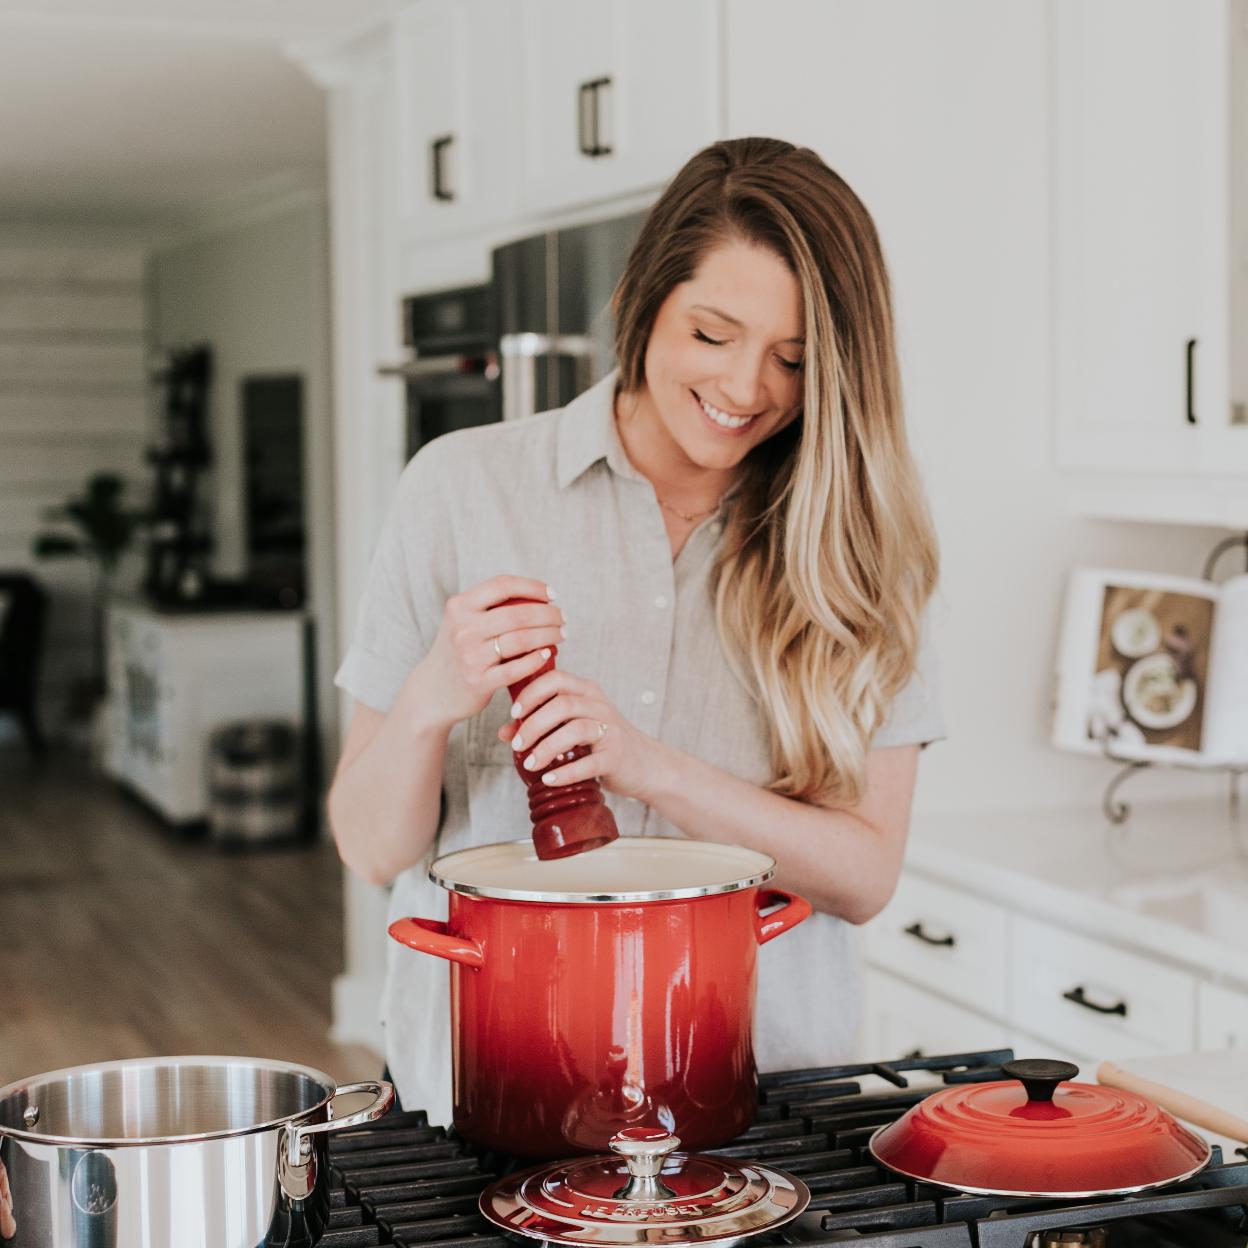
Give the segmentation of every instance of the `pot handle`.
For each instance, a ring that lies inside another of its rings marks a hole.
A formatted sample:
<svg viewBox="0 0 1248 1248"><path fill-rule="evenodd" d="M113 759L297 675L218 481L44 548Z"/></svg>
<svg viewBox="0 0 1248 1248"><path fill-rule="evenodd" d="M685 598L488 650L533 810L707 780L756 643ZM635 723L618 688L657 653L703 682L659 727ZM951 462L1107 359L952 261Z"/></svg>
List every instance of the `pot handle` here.
<svg viewBox="0 0 1248 1248"><path fill-rule="evenodd" d="M484 962L483 950L469 938L448 934L446 922L420 918L405 918L394 921L388 928L389 935L404 946L479 970Z"/></svg>
<svg viewBox="0 0 1248 1248"><path fill-rule="evenodd" d="M372 1093L374 1099L364 1108L341 1119L330 1119L324 1122L287 1125L283 1128L284 1137L279 1156L279 1176L282 1188L290 1200L302 1200L308 1198L316 1183L316 1156L313 1146L313 1136L354 1128L376 1120L388 1112L395 1100L394 1086L388 1082L367 1080L338 1087L330 1101L330 1114L336 1097L351 1094Z"/></svg>
<svg viewBox="0 0 1248 1248"><path fill-rule="evenodd" d="M760 945L766 943L802 922L812 914L812 905L803 898L781 889L769 888L759 892L755 899L756 914L755 919L756 938ZM782 908L764 916L760 911L779 902L785 903Z"/></svg>

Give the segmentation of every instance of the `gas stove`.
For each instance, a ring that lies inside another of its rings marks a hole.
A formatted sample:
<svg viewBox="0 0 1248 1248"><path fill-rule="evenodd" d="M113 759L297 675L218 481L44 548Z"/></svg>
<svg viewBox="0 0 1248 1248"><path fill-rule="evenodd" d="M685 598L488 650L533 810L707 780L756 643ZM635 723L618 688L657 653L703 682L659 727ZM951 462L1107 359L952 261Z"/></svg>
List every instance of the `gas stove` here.
<svg viewBox="0 0 1248 1248"><path fill-rule="evenodd" d="M1072 1202L965 1196L899 1178L874 1162L866 1147L872 1133L943 1084L1001 1079L1001 1064L1014 1059L1012 1050L995 1050L761 1075L759 1108L754 1126L729 1145L708 1151L738 1159L762 1161L801 1177L813 1194L808 1212L779 1231L750 1238L750 1248L778 1248L782 1245L851 1245L855 1248L1062 1248L1080 1244L1112 1248L1242 1248L1248 1247L1248 1158L1225 1159L1216 1147L1211 1165L1189 1182L1139 1196ZM443 1127L430 1125L423 1111L392 1113L368 1129L334 1135L329 1146L334 1185L332 1219L320 1248L516 1248L516 1239L501 1234L477 1212L477 1196L496 1176L532 1163L480 1152Z"/></svg>

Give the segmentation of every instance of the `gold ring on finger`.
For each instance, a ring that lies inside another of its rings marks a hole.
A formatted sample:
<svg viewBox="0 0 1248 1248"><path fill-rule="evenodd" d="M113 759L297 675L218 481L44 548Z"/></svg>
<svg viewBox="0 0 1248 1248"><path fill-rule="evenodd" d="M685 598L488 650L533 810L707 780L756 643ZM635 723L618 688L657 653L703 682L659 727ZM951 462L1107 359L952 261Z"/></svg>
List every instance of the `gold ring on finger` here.
<svg viewBox="0 0 1248 1248"><path fill-rule="evenodd" d="M598 725L598 740L601 740L605 735L608 729L608 723L600 721Z"/></svg>
<svg viewBox="0 0 1248 1248"><path fill-rule="evenodd" d="M503 658L500 641L502 637L498 636L495 636L492 642L494 651L500 662Z"/></svg>

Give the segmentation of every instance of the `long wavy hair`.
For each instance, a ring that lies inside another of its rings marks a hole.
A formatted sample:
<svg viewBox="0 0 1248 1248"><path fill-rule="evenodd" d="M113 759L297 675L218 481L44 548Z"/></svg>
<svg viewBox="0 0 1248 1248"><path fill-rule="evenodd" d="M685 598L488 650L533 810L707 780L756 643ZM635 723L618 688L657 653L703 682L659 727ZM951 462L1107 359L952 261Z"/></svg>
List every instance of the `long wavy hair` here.
<svg viewBox="0 0 1248 1248"><path fill-rule="evenodd" d="M785 262L800 284L806 325L801 410L793 422L753 450L742 464L713 578L718 628L731 663L760 702L771 731L773 791L810 802L853 804L863 795L867 751L894 698L915 670L924 608L936 585L939 561L935 534L905 431L888 275L874 222L856 194L815 152L780 140L754 137L717 142L695 155L675 176L649 214L613 296L621 391L635 394L645 386L644 356L659 308L676 286L691 279L709 250L734 239L768 248Z"/></svg>

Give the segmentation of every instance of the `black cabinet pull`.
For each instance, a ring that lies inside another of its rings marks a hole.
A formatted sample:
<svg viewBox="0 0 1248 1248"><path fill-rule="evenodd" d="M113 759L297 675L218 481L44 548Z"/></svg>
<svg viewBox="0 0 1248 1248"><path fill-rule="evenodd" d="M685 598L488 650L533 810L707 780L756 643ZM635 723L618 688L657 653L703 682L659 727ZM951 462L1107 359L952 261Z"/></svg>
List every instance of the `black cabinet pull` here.
<svg viewBox="0 0 1248 1248"><path fill-rule="evenodd" d="M1121 999L1113 1005L1104 1005L1088 999L1084 987L1080 985L1062 994L1063 998L1082 1007L1103 1015L1118 1015L1125 1018L1128 1012L1127 1003Z"/></svg>
<svg viewBox="0 0 1248 1248"><path fill-rule="evenodd" d="M955 938L951 933L941 937L936 937L929 934L925 931L920 921L904 928L904 933L932 946L953 948L956 944Z"/></svg>
<svg viewBox="0 0 1248 1248"><path fill-rule="evenodd" d="M1194 359L1198 339L1192 338L1187 340L1185 350L1185 386L1186 420L1189 425L1196 425L1198 421L1194 406Z"/></svg>
<svg viewBox="0 0 1248 1248"><path fill-rule="evenodd" d="M433 199L441 201L452 201L456 198L453 190L444 183L444 154L454 140L454 135L446 135L435 139L430 143Z"/></svg>
<svg viewBox="0 0 1248 1248"><path fill-rule="evenodd" d="M581 154L591 157L611 155L612 146L602 143L600 91L612 83L611 77L607 76L583 82L578 89L578 147Z"/></svg>

